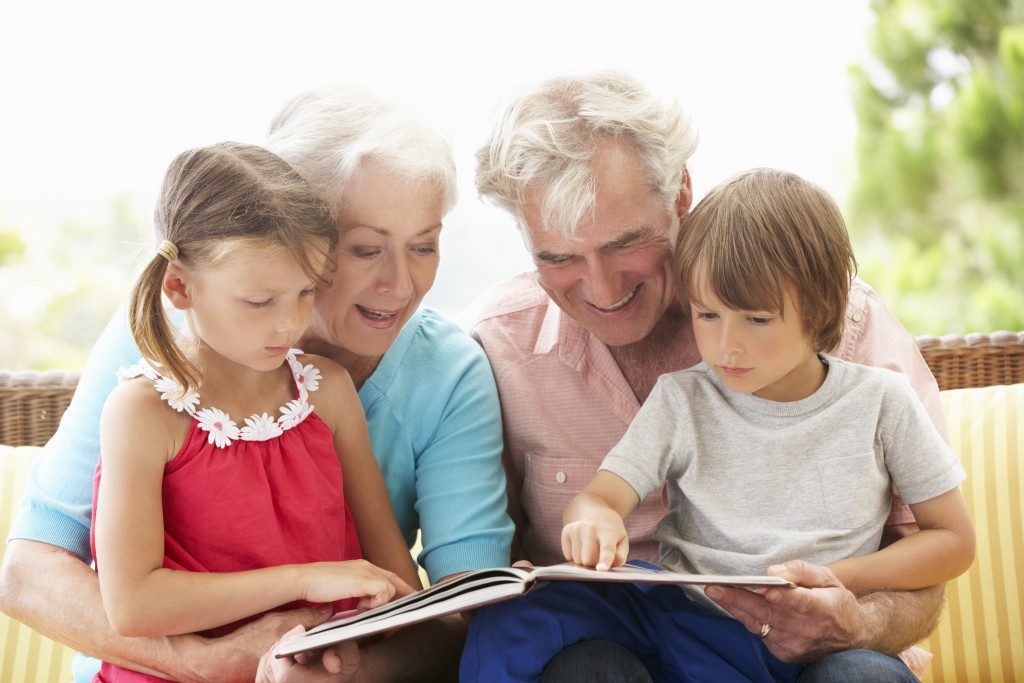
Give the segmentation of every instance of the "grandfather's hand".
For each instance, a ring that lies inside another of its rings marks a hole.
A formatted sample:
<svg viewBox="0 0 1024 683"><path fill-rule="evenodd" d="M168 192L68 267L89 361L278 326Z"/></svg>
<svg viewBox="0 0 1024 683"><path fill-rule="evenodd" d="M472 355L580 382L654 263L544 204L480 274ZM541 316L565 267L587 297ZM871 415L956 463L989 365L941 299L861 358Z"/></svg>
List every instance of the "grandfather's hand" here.
<svg viewBox="0 0 1024 683"><path fill-rule="evenodd" d="M347 681L358 673L360 664L359 651L354 643L346 642L327 649L318 657L305 652L293 658L287 657L278 658L274 656L274 652L281 643L304 632L302 625L297 625L285 634L260 660L255 683L314 683L326 681Z"/></svg>
<svg viewBox="0 0 1024 683"><path fill-rule="evenodd" d="M768 574L781 577L797 584L797 588L771 588L757 592L738 587L710 586L705 589L706 594L743 624L748 631L763 636L766 646L779 659L789 662L815 661L836 651L862 647L865 642L865 614L855 595L844 587L828 568L798 560L768 568Z"/></svg>

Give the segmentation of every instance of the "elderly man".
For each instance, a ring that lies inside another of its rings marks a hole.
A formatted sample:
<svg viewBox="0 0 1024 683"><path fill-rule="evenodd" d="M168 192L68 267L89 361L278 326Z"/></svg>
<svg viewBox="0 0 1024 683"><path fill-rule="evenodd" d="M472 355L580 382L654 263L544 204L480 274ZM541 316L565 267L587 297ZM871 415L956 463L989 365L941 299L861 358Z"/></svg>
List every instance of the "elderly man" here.
<svg viewBox="0 0 1024 683"><path fill-rule="evenodd" d="M693 199L687 161L696 147L697 133L676 104L664 104L633 79L618 72L554 79L526 91L507 106L487 143L478 153L477 185L480 195L514 215L537 269L496 286L468 309L464 320L492 362L502 402L511 511L518 530L513 556L541 564L563 561L560 540L563 509L596 473L604 457L619 440L661 374L686 368L699 361L691 326L674 294L669 260L681 221ZM802 680L837 674L847 681L880 667L870 680L895 680L910 673L895 655L929 633L941 608L942 587L909 593L886 592L852 595L826 568L793 561L787 578L811 590L757 594L740 589L712 588L707 593L754 633L762 633L771 652L785 661L822 661L808 669ZM851 290L843 339L831 354L854 362L887 367L907 374L938 428L944 433L937 385L911 339L868 285L857 280ZM584 668L589 660L617 679L631 669L643 676L639 661L610 644L582 644L567 649L549 665L545 676L600 680ZM627 521L632 558L658 560L655 526L667 510L664 489L646 498ZM904 506L895 502L889 529L893 535L913 532L912 517Z"/></svg>

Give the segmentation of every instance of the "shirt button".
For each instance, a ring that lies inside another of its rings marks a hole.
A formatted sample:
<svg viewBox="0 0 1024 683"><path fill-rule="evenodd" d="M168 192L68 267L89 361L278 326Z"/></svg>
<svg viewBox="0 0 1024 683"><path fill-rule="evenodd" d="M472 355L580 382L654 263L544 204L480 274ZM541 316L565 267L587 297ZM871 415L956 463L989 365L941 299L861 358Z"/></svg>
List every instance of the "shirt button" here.
<svg viewBox="0 0 1024 683"><path fill-rule="evenodd" d="M851 316L851 320L856 323L859 323L862 319L863 317L861 313L855 313Z"/></svg>
<svg viewBox="0 0 1024 683"><path fill-rule="evenodd" d="M564 484L567 478L566 473L560 470L561 471L556 472L555 477L555 481L559 484Z"/></svg>

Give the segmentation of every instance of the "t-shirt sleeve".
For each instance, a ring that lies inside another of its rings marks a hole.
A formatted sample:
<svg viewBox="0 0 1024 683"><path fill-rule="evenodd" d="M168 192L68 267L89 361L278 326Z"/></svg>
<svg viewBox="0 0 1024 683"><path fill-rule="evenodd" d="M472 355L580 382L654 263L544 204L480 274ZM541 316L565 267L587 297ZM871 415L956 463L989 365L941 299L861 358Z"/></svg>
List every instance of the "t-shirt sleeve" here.
<svg viewBox="0 0 1024 683"><path fill-rule="evenodd" d="M668 479L677 477L687 453L681 428L686 421L681 416L687 414L678 403L685 398L682 391L666 376L659 380L623 436L604 459L600 469L609 471L623 478L635 490L641 501Z"/></svg>
<svg viewBox="0 0 1024 683"><path fill-rule="evenodd" d="M416 491L423 546L422 561L432 582L454 573L509 564L513 525L507 511L506 480L502 462L503 439L501 415L496 385L489 362L481 349L467 336L460 363L452 363L457 375L450 391L434 394L436 400L446 400L439 423L427 446L416 455Z"/></svg>
<svg viewBox="0 0 1024 683"><path fill-rule="evenodd" d="M91 563L90 528L92 504L92 481L99 454L100 418L104 402L117 383L116 371L137 361L139 354L127 328L123 306L112 317L90 354L71 403L64 415L56 432L30 470L26 491L19 504L19 509L8 538L40 541L66 549Z"/></svg>
<svg viewBox="0 0 1024 683"><path fill-rule="evenodd" d="M890 392L894 418L886 425L882 434L885 463L895 486L906 503L914 504L934 498L955 488L966 479L966 474L959 460L935 428L930 417L905 377L895 376Z"/></svg>

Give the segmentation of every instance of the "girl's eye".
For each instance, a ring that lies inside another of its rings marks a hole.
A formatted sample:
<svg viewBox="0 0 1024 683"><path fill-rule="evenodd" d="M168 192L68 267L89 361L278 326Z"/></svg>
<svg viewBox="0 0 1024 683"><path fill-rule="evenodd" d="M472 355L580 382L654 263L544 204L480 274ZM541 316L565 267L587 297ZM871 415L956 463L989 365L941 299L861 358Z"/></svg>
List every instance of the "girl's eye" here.
<svg viewBox="0 0 1024 683"><path fill-rule="evenodd" d="M718 318L718 316L716 313L708 312L697 312L697 318L701 320L714 320Z"/></svg>
<svg viewBox="0 0 1024 683"><path fill-rule="evenodd" d="M300 292L300 296L304 297L313 295L315 291L315 290L314 286L309 288L305 289Z"/></svg>
<svg viewBox="0 0 1024 683"><path fill-rule="evenodd" d="M256 309L266 307L272 302L272 298L264 301L247 301L245 302L248 307Z"/></svg>

